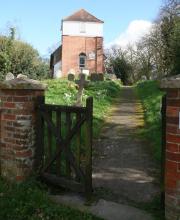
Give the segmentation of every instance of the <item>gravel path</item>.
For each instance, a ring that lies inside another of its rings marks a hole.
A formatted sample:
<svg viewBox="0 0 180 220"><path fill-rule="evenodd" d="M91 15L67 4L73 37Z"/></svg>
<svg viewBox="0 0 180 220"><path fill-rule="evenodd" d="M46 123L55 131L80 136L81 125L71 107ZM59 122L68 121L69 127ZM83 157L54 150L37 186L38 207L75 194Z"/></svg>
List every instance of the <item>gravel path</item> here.
<svg viewBox="0 0 180 220"><path fill-rule="evenodd" d="M112 110L112 112L107 119L102 130L100 138L94 142L95 156L93 160L93 184L96 192L102 197L109 200L124 204L128 204L145 202L149 202L160 192L157 178L158 170L156 164L147 149L150 147L149 143L143 141L135 135L140 126L143 126L143 113L141 105L134 92L133 87L122 87L121 98Z"/></svg>

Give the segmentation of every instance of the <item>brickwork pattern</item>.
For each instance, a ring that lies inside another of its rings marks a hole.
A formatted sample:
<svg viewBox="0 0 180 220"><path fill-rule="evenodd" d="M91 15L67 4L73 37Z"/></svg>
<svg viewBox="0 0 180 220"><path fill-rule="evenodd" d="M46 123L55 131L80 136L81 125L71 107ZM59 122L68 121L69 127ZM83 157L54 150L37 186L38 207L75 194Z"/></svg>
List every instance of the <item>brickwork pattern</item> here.
<svg viewBox="0 0 180 220"><path fill-rule="evenodd" d="M179 123L180 101L180 89L167 89L167 98L166 121L166 156L165 179L165 191L166 219L169 220L179 220L180 218L180 134Z"/></svg>
<svg viewBox="0 0 180 220"><path fill-rule="evenodd" d="M32 171L34 160L35 149L36 139L35 131L36 127L36 111L37 97L45 95L43 90L36 91L38 90L9 89L0 89L0 117L1 121L0 128L0 147L1 175L7 179L11 180L20 181L24 180Z"/></svg>
<svg viewBox="0 0 180 220"><path fill-rule="evenodd" d="M69 36L62 36L62 73L65 77L70 70L70 69L74 69L76 73L80 73L79 64L79 55L81 52L86 53L87 56L90 52L95 52L97 47L97 65L96 63L96 59L93 60L87 59L87 69L90 70L90 73L95 73L95 72L99 73L103 73L104 71L104 64L103 43L103 38L101 37L97 37L97 39L94 37L89 37ZM97 41L97 46L96 43L96 39ZM96 70L97 67L97 72Z"/></svg>

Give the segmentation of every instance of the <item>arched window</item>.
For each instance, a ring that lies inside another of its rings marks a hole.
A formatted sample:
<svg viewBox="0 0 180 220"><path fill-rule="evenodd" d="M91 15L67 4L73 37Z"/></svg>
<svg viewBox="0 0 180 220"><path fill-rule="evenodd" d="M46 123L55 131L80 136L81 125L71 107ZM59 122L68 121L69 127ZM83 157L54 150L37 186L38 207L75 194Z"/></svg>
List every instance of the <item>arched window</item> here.
<svg viewBox="0 0 180 220"><path fill-rule="evenodd" d="M79 68L81 69L86 67L86 54L84 53L80 53L79 56Z"/></svg>

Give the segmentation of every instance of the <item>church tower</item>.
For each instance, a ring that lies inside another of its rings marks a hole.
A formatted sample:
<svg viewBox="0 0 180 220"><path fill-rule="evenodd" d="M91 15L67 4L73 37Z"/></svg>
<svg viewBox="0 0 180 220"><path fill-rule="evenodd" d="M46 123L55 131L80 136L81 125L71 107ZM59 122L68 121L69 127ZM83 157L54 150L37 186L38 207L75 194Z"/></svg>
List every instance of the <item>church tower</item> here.
<svg viewBox="0 0 180 220"><path fill-rule="evenodd" d="M70 16L62 20L62 49L61 60L62 58L61 67L61 72L62 76L66 76L69 72L73 71L78 74L82 72L88 75L92 73L104 73L104 64L103 41L103 24L104 22L100 20L83 9L81 9Z"/></svg>

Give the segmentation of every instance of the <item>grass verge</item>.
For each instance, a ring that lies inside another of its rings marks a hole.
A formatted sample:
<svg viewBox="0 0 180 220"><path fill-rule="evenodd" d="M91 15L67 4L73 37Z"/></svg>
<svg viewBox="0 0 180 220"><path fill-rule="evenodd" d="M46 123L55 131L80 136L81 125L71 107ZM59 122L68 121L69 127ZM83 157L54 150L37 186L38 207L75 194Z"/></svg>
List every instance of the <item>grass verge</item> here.
<svg viewBox="0 0 180 220"><path fill-rule="evenodd" d="M0 179L0 219L9 220L67 220L99 220L101 219L87 213L78 211L62 205L57 205L51 201L48 196L46 187L38 182L34 180L29 180L28 182L19 184L10 184L4 180Z"/></svg>
<svg viewBox="0 0 180 220"><path fill-rule="evenodd" d="M161 160L161 136L162 138L161 131L161 103L162 97L164 93L159 89L157 81L144 81L146 82L141 82L137 84L136 89L138 95L141 100L144 111L145 127L140 130L140 133L143 137L151 142L153 147L152 151L155 158L159 163Z"/></svg>
<svg viewBox="0 0 180 220"><path fill-rule="evenodd" d="M143 82L139 82L135 88L139 98L140 98L144 110L144 114L145 126L139 130L141 131L139 132L141 137L147 140L151 143L152 149L150 149L150 151L160 166L161 162L161 146L162 134L161 123L162 125L161 118L161 105L162 97L164 93L159 89L157 81L147 81ZM157 196L151 203L145 204L141 204L140 207L149 212L153 214L155 220L164 220L164 211L162 207L161 200L160 196Z"/></svg>

